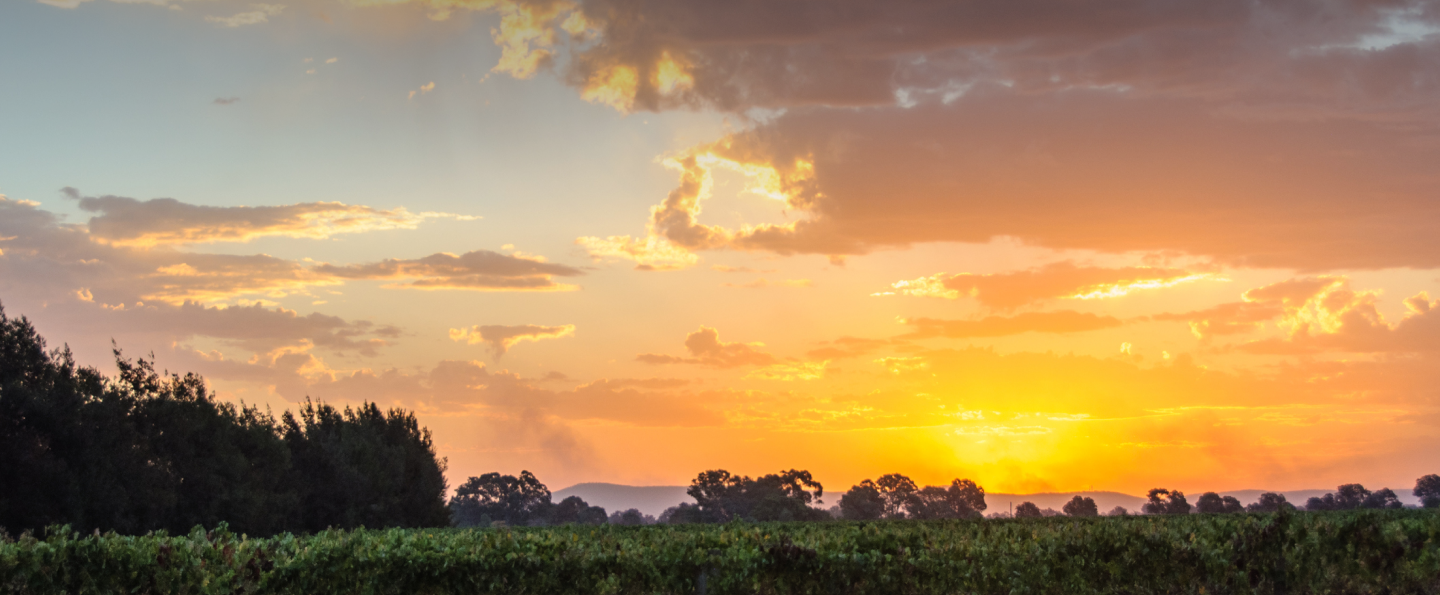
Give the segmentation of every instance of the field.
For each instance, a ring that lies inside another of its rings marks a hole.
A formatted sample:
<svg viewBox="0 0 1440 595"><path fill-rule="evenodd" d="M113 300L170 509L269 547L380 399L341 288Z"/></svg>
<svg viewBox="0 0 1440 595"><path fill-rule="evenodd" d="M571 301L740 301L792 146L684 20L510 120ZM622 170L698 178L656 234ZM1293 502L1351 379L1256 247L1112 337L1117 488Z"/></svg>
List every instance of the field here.
<svg viewBox="0 0 1440 595"><path fill-rule="evenodd" d="M439 529L331 531L313 535L251 539L219 529L180 536L82 535L57 528L42 539L26 537L0 544L0 589L12 593L292 593L296 594L581 593L1135 593L1440 593L1440 514L1424 510L1249 514L1074 519L1061 517L1028 520L843 522L620 527L598 526L473 530Z"/></svg>

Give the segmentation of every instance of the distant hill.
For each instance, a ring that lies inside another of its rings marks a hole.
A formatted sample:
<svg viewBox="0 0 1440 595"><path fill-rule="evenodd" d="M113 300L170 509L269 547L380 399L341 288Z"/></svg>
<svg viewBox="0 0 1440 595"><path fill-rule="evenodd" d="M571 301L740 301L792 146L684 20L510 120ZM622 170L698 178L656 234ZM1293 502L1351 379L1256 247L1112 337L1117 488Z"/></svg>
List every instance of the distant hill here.
<svg viewBox="0 0 1440 595"><path fill-rule="evenodd" d="M603 507L610 512L635 508L646 514L657 516L666 509L683 502L695 503L686 493L687 486L631 486L607 483L582 483L554 492L552 498L556 502L573 495L579 496L591 505ZM1120 505L1136 514L1147 499L1142 496L1105 491L1087 492L1041 493L1028 494L990 493L986 495L987 513L1008 511L1011 506L1030 501L1042 509L1049 508L1059 511L1075 494L1093 498L1102 514ZM1281 492L1291 503L1302 507L1308 498L1321 496L1334 490L1312 489ZM1219 492L1223 496L1232 496L1247 505L1258 500L1259 495L1269 490L1253 489ZM1393 489L1402 502L1408 505L1419 505L1418 499L1413 497L1410 489ZM827 507L838 503L840 493L826 492L825 502ZM1187 493L1187 500L1194 506L1201 492Z"/></svg>
<svg viewBox="0 0 1440 595"><path fill-rule="evenodd" d="M666 509L684 502L693 504L695 500L686 494L687 486L634 486L606 483L583 483L552 492L552 501L558 502L572 495L579 496L592 506L601 506L608 512L621 511L634 508L645 514L658 516Z"/></svg>

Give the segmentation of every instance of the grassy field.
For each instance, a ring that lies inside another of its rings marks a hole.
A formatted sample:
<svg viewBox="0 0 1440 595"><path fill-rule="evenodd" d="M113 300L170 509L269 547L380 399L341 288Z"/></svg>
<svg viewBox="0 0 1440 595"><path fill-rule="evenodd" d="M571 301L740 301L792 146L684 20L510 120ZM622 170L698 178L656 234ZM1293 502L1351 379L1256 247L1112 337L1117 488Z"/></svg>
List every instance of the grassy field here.
<svg viewBox="0 0 1440 595"><path fill-rule="evenodd" d="M1317 513L1206 515L1074 519L1062 517L1026 520L849 522L703 525L597 526L473 530L439 529L333 531L312 535L251 539L219 529L176 536L81 535L57 528L42 539L26 537L0 545L0 588L12 593L343 593L348 594L513 593L1057 593L1440 593L1440 513L1423 510Z"/></svg>

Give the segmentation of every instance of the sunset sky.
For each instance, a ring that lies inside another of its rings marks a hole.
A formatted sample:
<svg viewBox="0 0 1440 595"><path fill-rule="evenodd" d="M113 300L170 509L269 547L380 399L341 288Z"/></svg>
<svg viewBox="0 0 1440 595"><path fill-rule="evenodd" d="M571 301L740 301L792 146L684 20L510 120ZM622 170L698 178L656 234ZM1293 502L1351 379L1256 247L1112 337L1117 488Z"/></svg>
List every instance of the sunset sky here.
<svg viewBox="0 0 1440 595"><path fill-rule="evenodd" d="M68 344L82 362L112 372L111 339L130 357L154 355L164 369L202 373L223 399L286 410L309 396L339 405L371 401L415 411L448 461L451 488L473 474L530 470L553 489L587 481L674 486L714 467L748 475L807 468L831 491L895 471L928 485L970 477L991 491L1307 489L1351 482L1405 489L1440 464L1440 1L1417 0L272 0L16 0L0 11L0 300L9 316L27 315L54 346Z"/></svg>

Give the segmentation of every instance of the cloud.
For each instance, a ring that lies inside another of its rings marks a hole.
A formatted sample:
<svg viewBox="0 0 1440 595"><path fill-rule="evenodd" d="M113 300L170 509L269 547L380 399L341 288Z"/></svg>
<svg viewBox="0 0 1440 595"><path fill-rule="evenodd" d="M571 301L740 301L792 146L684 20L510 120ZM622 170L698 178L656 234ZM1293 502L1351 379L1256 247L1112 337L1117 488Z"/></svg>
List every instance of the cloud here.
<svg viewBox="0 0 1440 595"><path fill-rule="evenodd" d="M611 236L607 238L589 237L577 238L576 243L584 248L592 259L599 260L614 258L633 261L637 270L656 271L679 270L693 266L698 262L698 258L693 254L677 247L667 241L652 234L643 240L625 236Z"/></svg>
<svg viewBox="0 0 1440 595"><path fill-rule="evenodd" d="M724 286L729 287L754 289L771 287L792 288L806 288L813 287L813 282L808 279L791 279L772 281L762 278L741 284L725 283Z"/></svg>
<svg viewBox="0 0 1440 595"><path fill-rule="evenodd" d="M408 97L412 100L417 94L423 95L433 91L435 87L435 83L433 81L426 84L422 85L416 90L410 91Z"/></svg>
<svg viewBox="0 0 1440 595"><path fill-rule="evenodd" d="M543 339L552 339L573 336L576 329L575 325L548 326L530 325L507 326L503 325L476 325L469 328L453 328L449 330L449 337L455 341L464 341L470 344L486 343L490 346L496 360L502 357L510 347L523 341L537 342Z"/></svg>
<svg viewBox="0 0 1440 595"><path fill-rule="evenodd" d="M1031 332L1056 333L1073 333L1119 327L1124 323L1115 317L1070 311L1024 313L1013 316L989 316L975 320L945 320L926 318L904 319L903 323L911 326L914 330L900 337L907 339L929 338L934 337L959 338L999 337Z"/></svg>
<svg viewBox="0 0 1440 595"><path fill-rule="evenodd" d="M29 295L39 301L85 289L97 303L133 307L137 301L157 301L179 306L187 302L215 303L249 297L280 298L359 279L386 279L395 281L386 287L427 289L530 290L569 290L575 287L554 282L554 276L579 276L582 271L534 257L479 251L458 256L443 253L412 260L396 259L351 265L313 264L261 254L249 255L194 253L176 249L187 241L224 238L236 240L263 235L318 235L411 225L415 221L399 210L385 211L340 205L355 212L351 221L333 212L317 219L306 214L331 208L328 203L268 208L235 208L197 207L167 200L142 202L113 197L80 200L99 214L87 226L71 225L33 202L0 198L0 289L11 295ZM141 214L168 215L169 220L145 221Z"/></svg>
<svg viewBox="0 0 1440 595"><path fill-rule="evenodd" d="M904 343L891 340L861 338L845 336L834 340L820 343L825 346L807 352L808 357L827 360L860 357L874 352L887 346Z"/></svg>
<svg viewBox="0 0 1440 595"><path fill-rule="evenodd" d="M47 308L64 317L66 327L104 339L124 335L129 343L170 344L205 337L258 354L271 354L284 351L306 351L316 346L338 353L355 353L372 357L403 333L394 325L380 325L367 321L351 321L317 312L303 315L293 310L268 307L262 304L227 306L209 306L193 302L176 305L160 302L112 306L94 302L91 292L83 289L76 292L78 300L53 300Z"/></svg>
<svg viewBox="0 0 1440 595"><path fill-rule="evenodd" d="M237 97L219 98L218 97L211 102L216 105L230 105L239 102L241 98Z"/></svg>
<svg viewBox="0 0 1440 595"><path fill-rule="evenodd" d="M873 295L900 295L954 299L970 297L989 307L1005 309L1014 308L1049 299L1097 299L1119 297L1138 289L1160 288L1214 277L1207 273L1193 273L1185 270L1144 267L1109 268L1082 266L1066 261L1022 271L996 274L978 274L962 273L953 275L941 273L913 280L895 282L891 287L896 291L880 293Z"/></svg>
<svg viewBox="0 0 1440 595"><path fill-rule="evenodd" d="M772 364L752 371L746 374L745 379L754 379L784 381L794 381L815 380L824 378L829 360L815 362L789 362Z"/></svg>
<svg viewBox="0 0 1440 595"><path fill-rule="evenodd" d="M144 200L115 196L83 197L74 188L66 188L65 193L77 201L81 210L96 214L89 219L88 228L93 239L110 245L148 247L166 245L223 242L244 242L266 236L323 239L342 234L398 229L415 229L424 219L441 218L472 220L477 217L428 212L413 214L402 207L388 210L336 202L322 202L260 207L221 207L187 204L171 198Z"/></svg>
<svg viewBox="0 0 1440 595"><path fill-rule="evenodd" d="M236 14L228 17L206 16L204 20L223 27L234 28L249 25L267 23L270 17L279 15L286 6L282 4L266 4L262 3L249 5L253 10Z"/></svg>
<svg viewBox="0 0 1440 595"><path fill-rule="evenodd" d="M759 349L764 343L727 343L720 340L717 329L703 326L686 336L685 345L690 357L682 357L659 354L642 354L636 357L637 361L653 364L695 364L719 368L730 368L746 366L769 366L781 362L778 358Z"/></svg>
<svg viewBox="0 0 1440 595"><path fill-rule="evenodd" d="M1440 237L1428 232L1440 222L1430 200L1438 181L1419 173L1440 157L1440 148L1409 128L1344 118L1309 120L1237 117L1199 100L1157 100L1133 93L1088 89L1029 96L1006 88L988 88L944 104L852 111L799 108L751 129L694 148L671 161L680 165L679 184L649 215L649 236L690 252L736 250L781 254L853 255L929 242L989 242L1003 237L1040 247L1118 253L1170 252L1206 258L1223 265L1312 271L1397 267L1440 268ZM701 207L711 198L711 170L722 165L746 173L756 185L781 197L775 207L794 216L790 222L731 227L700 223Z"/></svg>
<svg viewBox="0 0 1440 595"><path fill-rule="evenodd" d="M1377 47L1370 41L1402 29L1437 30L1437 11L1420 2L1379 3L1341 0L1318 7L1237 0L1201 3L1130 0L1115 2L924 3L902 6L859 0L830 1L822 10L797 2L748 2L720 7L693 1L587 0L573 3L429 3L437 9L467 6L501 13L502 71L524 78L548 69L590 101L633 110L712 109L748 114L751 127L671 156L680 182L650 213L643 233L595 235L579 239L599 257L629 258L649 268L684 268L700 250L748 250L784 254L855 255L927 242L985 242L1004 237L1043 247L1116 253L1167 251L1205 257L1227 265L1305 270L1440 266L1440 240L1431 232L1440 216L1430 205L1438 181L1423 173L1440 155L1429 134L1440 122L1440 36L1421 36ZM715 168L741 171L793 218L786 222L734 227L699 223ZM663 263L644 262L662 246Z"/></svg>
<svg viewBox="0 0 1440 595"><path fill-rule="evenodd" d="M397 280L386 287L430 290L451 289L490 291L574 291L575 286L556 283L553 278L583 275L583 271L569 266L549 263L538 257L515 256L482 250L476 250L459 255L439 253L416 259L389 259L373 263L341 266L325 264L314 267L316 273L339 279L359 280L364 279Z"/></svg>

